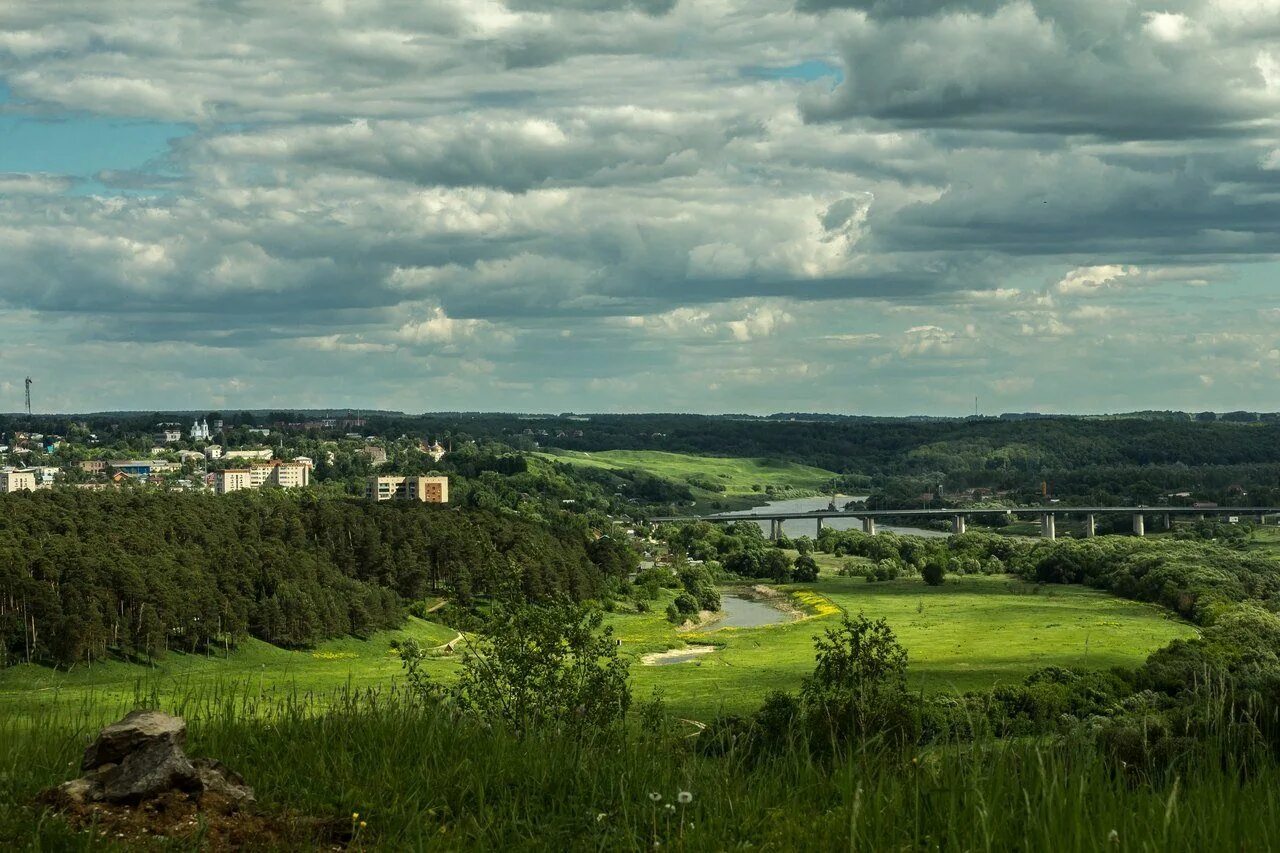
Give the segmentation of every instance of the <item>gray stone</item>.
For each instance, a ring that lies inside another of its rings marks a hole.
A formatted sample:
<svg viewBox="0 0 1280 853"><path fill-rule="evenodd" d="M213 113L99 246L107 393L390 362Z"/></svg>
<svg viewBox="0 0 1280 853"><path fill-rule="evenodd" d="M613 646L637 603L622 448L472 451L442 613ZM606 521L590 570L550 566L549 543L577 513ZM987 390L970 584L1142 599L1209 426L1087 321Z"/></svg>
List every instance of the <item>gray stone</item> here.
<svg viewBox="0 0 1280 853"><path fill-rule="evenodd" d="M82 762L82 770L88 771L109 763L118 764L127 756L147 743L162 742L174 749L180 749L185 742L186 725L184 720L158 711L136 710L128 714L121 720L102 729L97 739L86 749Z"/></svg>
<svg viewBox="0 0 1280 853"><path fill-rule="evenodd" d="M136 803L170 791L196 792L201 789L201 778L180 747L161 739L146 743L124 757L118 765L96 775L101 788L101 800L114 803Z"/></svg>
<svg viewBox="0 0 1280 853"><path fill-rule="evenodd" d="M198 797L206 793L218 796L234 807L245 806L254 803L254 793L241 776L214 759L189 760L182 749L187 728L183 719L154 711L134 711L120 721L104 728L93 744L86 750L83 762L84 775L45 793L54 802L64 806L101 802L132 805L171 792L184 792Z"/></svg>
<svg viewBox="0 0 1280 853"><path fill-rule="evenodd" d="M254 792L240 775L215 759L201 758L192 761L201 783L203 792L217 794L239 805L248 805L255 802Z"/></svg>

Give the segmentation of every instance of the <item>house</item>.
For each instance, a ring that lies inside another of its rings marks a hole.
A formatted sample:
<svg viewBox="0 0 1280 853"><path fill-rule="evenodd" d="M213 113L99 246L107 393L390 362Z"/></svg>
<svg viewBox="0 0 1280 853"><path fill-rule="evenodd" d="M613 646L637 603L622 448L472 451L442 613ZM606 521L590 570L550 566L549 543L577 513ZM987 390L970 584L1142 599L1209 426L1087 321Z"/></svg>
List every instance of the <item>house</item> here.
<svg viewBox="0 0 1280 853"><path fill-rule="evenodd" d="M203 451L206 458L212 460L221 458L223 454L223 448L219 445L215 444L211 444L206 446Z"/></svg>
<svg viewBox="0 0 1280 853"><path fill-rule="evenodd" d="M183 436L182 430L176 427L165 427L155 434L154 439L157 443L166 444L181 441Z"/></svg>
<svg viewBox="0 0 1280 853"><path fill-rule="evenodd" d="M388 457L385 449L378 446L371 445L363 448L360 452L368 456L371 463L374 467L383 465L388 462Z"/></svg>
<svg viewBox="0 0 1280 853"><path fill-rule="evenodd" d="M180 450L177 455L183 464L189 461L202 464L206 461L206 455L202 452L198 451Z"/></svg>
<svg viewBox="0 0 1280 853"><path fill-rule="evenodd" d="M449 483L447 476L374 476L367 481L364 498L375 501L398 500L414 500L426 503L447 503L449 499L448 487Z"/></svg>
<svg viewBox="0 0 1280 853"><path fill-rule="evenodd" d="M92 460L86 460L79 463L79 468L86 473L93 475L98 475L105 474L107 469L107 464L105 460L97 459Z"/></svg>

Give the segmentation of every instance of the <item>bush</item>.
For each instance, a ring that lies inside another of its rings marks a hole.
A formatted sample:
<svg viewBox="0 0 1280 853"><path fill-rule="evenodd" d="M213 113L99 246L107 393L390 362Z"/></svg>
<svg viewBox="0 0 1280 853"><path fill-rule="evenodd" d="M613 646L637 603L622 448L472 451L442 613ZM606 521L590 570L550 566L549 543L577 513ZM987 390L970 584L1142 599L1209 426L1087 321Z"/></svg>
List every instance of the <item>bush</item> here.
<svg viewBox="0 0 1280 853"><path fill-rule="evenodd" d="M421 697L447 700L463 712L485 721L501 721L520 734L538 729L571 727L578 733L607 730L622 722L630 705L629 662L619 658L611 628L601 628L603 619L600 611L565 602L549 605L498 605L485 635L464 654L458 680L445 690L430 682L416 669L423 656L421 649L407 646L400 652L409 672L409 680Z"/></svg>
<svg viewBox="0 0 1280 853"><path fill-rule="evenodd" d="M933 586L938 586L943 585L945 572L941 562L934 560L930 560L922 567L921 572L922 577L926 584Z"/></svg>
<svg viewBox="0 0 1280 853"><path fill-rule="evenodd" d="M907 654L884 618L872 621L860 614L855 618L843 617L838 627L827 629L822 637L815 638L816 664L813 674L803 681L801 701L811 723L835 739L860 738L883 734L894 742L914 742L917 728L906 685Z"/></svg>
<svg viewBox="0 0 1280 853"><path fill-rule="evenodd" d="M819 572L819 568L814 558L806 554L802 554L795 562L793 569L793 577L796 582L805 583L812 583L818 580Z"/></svg>

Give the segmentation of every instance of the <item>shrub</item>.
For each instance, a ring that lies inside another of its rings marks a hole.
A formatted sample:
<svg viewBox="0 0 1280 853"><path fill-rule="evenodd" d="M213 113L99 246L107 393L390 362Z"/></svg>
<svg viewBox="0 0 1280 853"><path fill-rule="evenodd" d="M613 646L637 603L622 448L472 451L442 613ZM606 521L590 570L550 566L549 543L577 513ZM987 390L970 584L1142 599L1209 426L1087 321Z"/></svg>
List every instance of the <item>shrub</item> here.
<svg viewBox="0 0 1280 853"><path fill-rule="evenodd" d="M926 584L933 586L939 586L943 584L945 572L942 563L936 560L930 560L921 568L921 575Z"/></svg>
<svg viewBox="0 0 1280 853"><path fill-rule="evenodd" d="M495 610L486 635L464 653L458 680L445 690L427 682L415 665L423 658L420 648L402 649L401 656L410 671L410 682L422 696L447 699L462 712L486 721L498 720L520 734L539 729L572 727L577 733L606 730L622 722L630 705L629 662L619 658L611 628L601 628L603 619L600 611L566 602L549 605L499 605Z"/></svg>
<svg viewBox="0 0 1280 853"><path fill-rule="evenodd" d="M843 617L839 626L827 629L823 636L815 638L816 664L813 674L804 680L800 700L811 722L835 738L862 738L882 734L896 742L914 741L916 728L906 684L907 654L884 618L873 621L860 614L855 618Z"/></svg>
<svg viewBox="0 0 1280 853"><path fill-rule="evenodd" d="M793 570L793 577L795 581L803 583L812 583L818 580L819 572L819 568L814 558L806 554L802 554L795 562Z"/></svg>

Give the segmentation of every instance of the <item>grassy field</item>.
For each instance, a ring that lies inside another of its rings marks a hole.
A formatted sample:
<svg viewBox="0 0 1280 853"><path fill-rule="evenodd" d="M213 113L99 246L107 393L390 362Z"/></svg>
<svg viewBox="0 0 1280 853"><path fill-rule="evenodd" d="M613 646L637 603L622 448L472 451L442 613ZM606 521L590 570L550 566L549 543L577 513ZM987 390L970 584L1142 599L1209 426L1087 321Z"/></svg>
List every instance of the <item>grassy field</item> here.
<svg viewBox="0 0 1280 853"><path fill-rule="evenodd" d="M1003 577L952 577L942 587L929 587L917 578L876 584L825 575L817 584L787 587L821 606L824 601L844 612L886 618L909 653L909 672L916 687L927 692L975 690L1018 679L1045 665L1100 668L1139 665L1150 652L1176 638L1194 635L1196 629L1154 606L1129 601L1079 587L1038 587ZM704 717L721 708L734 711L753 706L771 689L794 689L813 668L813 636L840 618L834 614L760 628L677 632L666 623L657 606L653 614L613 615L610 620L628 652L654 651L680 644L714 644L721 650L689 662L660 666L633 666L634 694L642 698L656 687L673 707Z"/></svg>
<svg viewBox="0 0 1280 853"><path fill-rule="evenodd" d="M650 613L611 613L607 620L622 641L622 653L633 658L633 694L641 701L658 689L675 712L706 719L721 711L750 711L771 689L794 689L813 666L812 638L846 612L886 618L910 654L910 674L916 686L928 692L978 689L1020 678L1040 666L1097 667L1138 664L1154 649L1195 630L1157 608L1074 587L1037 588L1008 578L973 577L951 578L943 587L928 587L916 578L875 584L825 573L819 583L784 588L809 617L761 628L704 628L682 633L667 622L662 613L672 593L665 591ZM81 704L89 697L110 713L131 703L136 695L206 695L225 685L264 701L294 692L319 693L339 687L389 685L402 671L391 642L412 635L428 646L439 646L457 636L451 629L414 619L402 631L384 632L366 641L351 639L329 642L309 651L288 651L250 640L227 658L171 654L153 668L117 662L66 672L22 666L0 671L0 713L32 715L53 704ZM644 665L640 659L647 652L710 644L719 650L689 662L660 666ZM456 657L441 657L428 662L428 671L447 680L456 666Z"/></svg>
<svg viewBox="0 0 1280 853"><path fill-rule="evenodd" d="M573 464L618 470L639 469L670 480L687 483L690 479L712 481L724 487L723 494L694 487L700 499L752 496L763 497L762 492L755 491L753 487L783 489L792 489L821 492L829 488L834 473L823 469L787 462L766 459L710 457L659 451L634 451L622 450L591 452L553 450L536 454L542 458Z"/></svg>

